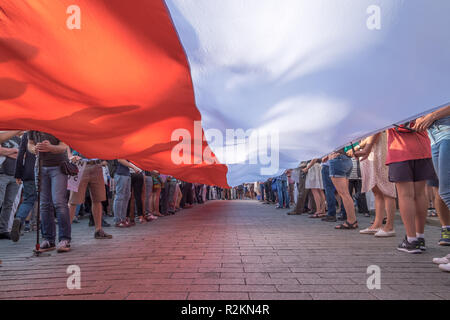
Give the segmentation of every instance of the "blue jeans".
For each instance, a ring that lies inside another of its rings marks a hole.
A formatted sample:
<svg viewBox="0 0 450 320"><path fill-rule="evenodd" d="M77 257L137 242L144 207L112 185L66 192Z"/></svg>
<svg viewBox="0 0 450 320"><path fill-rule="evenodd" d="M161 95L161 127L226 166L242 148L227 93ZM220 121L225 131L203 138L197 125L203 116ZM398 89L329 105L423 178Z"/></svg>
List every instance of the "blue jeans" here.
<svg viewBox="0 0 450 320"><path fill-rule="evenodd" d="M78 217L79 217L79 215L81 208L82 205L80 204L76 206L75 216Z"/></svg>
<svg viewBox="0 0 450 320"><path fill-rule="evenodd" d="M118 175L116 174L114 178L115 182L116 189L116 193L113 205L114 217L114 221L117 223L127 220L126 219L128 205L131 195L131 177L129 176Z"/></svg>
<svg viewBox="0 0 450 320"><path fill-rule="evenodd" d="M324 187L325 192L328 211L327 215L332 217L336 216L337 211L336 210L336 200L335 195L336 189L331 179L329 172L329 166L322 166L322 179ZM345 208L341 199L341 212L340 212L343 218L346 219L347 217L345 209Z"/></svg>
<svg viewBox="0 0 450 320"><path fill-rule="evenodd" d="M37 199L37 196L35 182L34 180L31 180L27 181L23 181L23 201L20 205L17 211L16 217L20 219L22 223L24 223L30 212L34 207L34 205Z"/></svg>
<svg viewBox="0 0 450 320"><path fill-rule="evenodd" d="M448 120L444 118L435 122L428 130L431 142L433 165L434 163L435 170L439 179L439 193L442 199L446 204L449 209L450 207L450 124Z"/></svg>
<svg viewBox="0 0 450 320"><path fill-rule="evenodd" d="M262 199L262 201L266 200L264 198L264 191L265 187L264 189L264 184L260 184L261 201Z"/></svg>
<svg viewBox="0 0 450 320"><path fill-rule="evenodd" d="M0 214L0 233L4 233L8 231L8 226L10 218L13 205L18 192L19 188L14 177L15 176L4 175L6 174L0 174L0 205L1 209Z"/></svg>
<svg viewBox="0 0 450 320"><path fill-rule="evenodd" d="M67 185L68 177L62 173L58 165L57 167L42 167L41 180L40 211L42 226L42 230L43 238L48 241L54 243L56 238L56 226L53 208L55 209L58 225L59 241L64 240L71 241L71 224L68 206Z"/></svg>
<svg viewBox="0 0 450 320"><path fill-rule="evenodd" d="M282 208L283 208L283 203L285 204L286 208L289 208L289 195L287 191L287 181L278 179L276 181L278 197L279 207Z"/></svg>
<svg viewBox="0 0 450 320"><path fill-rule="evenodd" d="M334 185L330 177L329 172L329 166L327 165L322 167L321 171L322 175L322 180L324 188L326 199L328 210L328 211L327 215L330 216L335 217L336 215L336 201L335 194L336 190Z"/></svg>

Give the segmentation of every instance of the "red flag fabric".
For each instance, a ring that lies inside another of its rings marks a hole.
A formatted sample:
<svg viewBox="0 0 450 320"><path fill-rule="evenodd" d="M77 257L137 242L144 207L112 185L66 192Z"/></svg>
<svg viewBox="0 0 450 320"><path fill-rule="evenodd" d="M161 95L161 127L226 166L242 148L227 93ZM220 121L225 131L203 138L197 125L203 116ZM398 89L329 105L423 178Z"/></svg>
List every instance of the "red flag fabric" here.
<svg viewBox="0 0 450 320"><path fill-rule="evenodd" d="M120 0L20 0L5 0L0 5L0 128L6 129L39 130L53 134L87 157L107 159L127 159L144 169L155 169L183 180L227 187L227 167L219 163L212 153L214 164L206 163L193 145L190 152L190 163L176 164L171 159L172 150L179 143L171 138L176 129L185 129L194 139L194 121L201 121L201 116L196 106L191 76L187 59L165 4L162 0L135 0L131 2ZM201 154L209 147L202 139Z"/></svg>

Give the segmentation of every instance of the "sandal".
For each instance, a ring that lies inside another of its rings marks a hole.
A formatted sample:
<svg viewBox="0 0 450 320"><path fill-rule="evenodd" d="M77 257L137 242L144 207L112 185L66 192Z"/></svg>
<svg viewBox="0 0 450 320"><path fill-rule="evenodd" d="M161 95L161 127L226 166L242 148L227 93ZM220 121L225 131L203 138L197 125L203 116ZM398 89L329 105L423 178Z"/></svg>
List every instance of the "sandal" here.
<svg viewBox="0 0 450 320"><path fill-rule="evenodd" d="M142 224L144 223L148 221L143 217L142 216L138 218L138 222L141 224Z"/></svg>
<svg viewBox="0 0 450 320"><path fill-rule="evenodd" d="M316 218L321 218L325 215L319 213L315 213L311 215L310 214L309 218L318 219Z"/></svg>
<svg viewBox="0 0 450 320"><path fill-rule="evenodd" d="M149 222L157 219L157 217L151 214L149 214L145 216L146 221L147 221Z"/></svg>
<svg viewBox="0 0 450 320"><path fill-rule="evenodd" d="M352 224L347 221L345 221L345 222L341 224L336 226L335 229L342 230L346 230L357 229L358 227L358 222L356 221Z"/></svg>

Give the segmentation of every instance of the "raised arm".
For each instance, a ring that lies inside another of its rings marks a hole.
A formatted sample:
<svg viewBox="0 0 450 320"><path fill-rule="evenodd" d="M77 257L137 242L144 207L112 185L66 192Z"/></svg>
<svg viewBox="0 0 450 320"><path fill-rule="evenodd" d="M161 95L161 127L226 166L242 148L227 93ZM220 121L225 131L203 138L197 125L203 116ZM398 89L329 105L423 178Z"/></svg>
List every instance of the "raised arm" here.
<svg viewBox="0 0 450 320"><path fill-rule="evenodd" d="M440 119L446 117L450 116L450 104L437 110L420 118L417 119L413 128L417 131L423 131L429 128L435 121Z"/></svg>
<svg viewBox="0 0 450 320"><path fill-rule="evenodd" d="M377 142L381 135L381 132L367 138L363 140L362 144L362 148L358 151L355 152L354 156L360 158L358 157L362 157L361 161L362 160L366 159L370 153L375 143Z"/></svg>
<svg viewBox="0 0 450 320"><path fill-rule="evenodd" d="M139 173L143 171L136 166L130 162L124 159L118 159L118 162L123 165L134 170L134 171Z"/></svg>
<svg viewBox="0 0 450 320"><path fill-rule="evenodd" d="M61 141L60 141L58 145L53 145L47 140L46 140L37 145L39 151L44 152L48 152L56 154L65 153L67 152L67 149L69 149L68 145Z"/></svg>
<svg viewBox="0 0 450 320"><path fill-rule="evenodd" d="M304 169L302 170L305 172L307 172L316 162L317 164L318 159L315 159L311 160L307 167Z"/></svg>
<svg viewBox="0 0 450 320"><path fill-rule="evenodd" d="M19 151L15 148L5 148L0 146L0 156L6 156L8 157L17 153Z"/></svg>
<svg viewBox="0 0 450 320"><path fill-rule="evenodd" d="M16 131L9 131L1 132L0 135L0 143L1 143L8 140L14 136L19 135L23 132L19 130L14 130Z"/></svg>

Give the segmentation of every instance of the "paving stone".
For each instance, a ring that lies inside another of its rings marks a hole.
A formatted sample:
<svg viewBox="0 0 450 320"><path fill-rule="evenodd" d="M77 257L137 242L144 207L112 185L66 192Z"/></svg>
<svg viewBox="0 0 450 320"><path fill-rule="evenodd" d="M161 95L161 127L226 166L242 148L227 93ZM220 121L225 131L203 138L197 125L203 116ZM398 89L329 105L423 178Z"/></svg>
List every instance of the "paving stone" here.
<svg viewBox="0 0 450 320"><path fill-rule="evenodd" d="M123 293L119 294L99 294L77 295L67 295L51 296L39 297L41 296L36 297L16 298L14 299L17 300L125 300L129 294L130 293Z"/></svg>
<svg viewBox="0 0 450 320"><path fill-rule="evenodd" d="M264 285L289 284L297 284L299 283L297 279L274 278L246 278L245 281L247 285L260 284Z"/></svg>
<svg viewBox="0 0 450 320"><path fill-rule="evenodd" d="M312 296L308 293L296 293L298 292L292 293L268 293L252 292L250 293L249 293L251 301L252 300L312 300Z"/></svg>
<svg viewBox="0 0 450 320"><path fill-rule="evenodd" d="M441 298L446 300L450 300L450 292L438 292L433 294L437 295L435 296L441 297Z"/></svg>
<svg viewBox="0 0 450 320"><path fill-rule="evenodd" d="M205 272L189 273L185 273L179 272L181 273L174 273L172 274L172 278L189 278L196 279L200 278L207 279L217 279L220 277L220 273L216 272L209 272L203 273Z"/></svg>
<svg viewBox="0 0 450 320"><path fill-rule="evenodd" d="M273 285L220 285L220 291L223 292L276 292L276 287Z"/></svg>
<svg viewBox="0 0 450 320"><path fill-rule="evenodd" d="M197 278L199 279L194 279L192 280L192 284L245 284L245 279L237 278L227 278L211 279Z"/></svg>
<svg viewBox="0 0 450 320"><path fill-rule="evenodd" d="M352 285L356 283L352 280L353 279L347 278L327 279L317 278L297 278L298 282L303 285L331 285L335 284L344 285Z"/></svg>
<svg viewBox="0 0 450 320"><path fill-rule="evenodd" d="M212 292L208 293L200 292L191 292L190 294L189 292L188 300L249 300L249 295L248 293L240 292L235 292L231 293L227 292Z"/></svg>
<svg viewBox="0 0 450 320"><path fill-rule="evenodd" d="M10 291L0 292L0 299L10 299L26 297L44 297L50 295L64 295L71 296L91 294L104 294L109 287L103 287L96 287L82 288L79 290L59 289L55 289L51 290L47 289L39 289L14 291Z"/></svg>
<svg viewBox="0 0 450 320"><path fill-rule="evenodd" d="M311 285L293 284L290 284L286 285L276 285L276 287L277 291L282 292L305 292L309 293L316 292L336 292L336 290L333 286L327 285Z"/></svg>
<svg viewBox="0 0 450 320"><path fill-rule="evenodd" d="M412 292L400 292L396 291L388 292L373 290L374 291L370 293L379 299L384 300L436 300L449 299L441 296L440 293L432 294L434 293Z"/></svg>
<svg viewBox="0 0 450 320"><path fill-rule="evenodd" d="M378 298L371 294L367 293L310 293L310 294L314 300L378 300L376 299Z"/></svg>
<svg viewBox="0 0 450 320"><path fill-rule="evenodd" d="M188 293L181 293L177 292L177 293L173 292L169 293L165 292L166 293L156 293L148 292L146 293L131 293L127 296L126 300L186 300L188 295Z"/></svg>
<svg viewBox="0 0 450 320"><path fill-rule="evenodd" d="M338 292L357 293L365 292L370 293L374 291L374 289L369 289L366 284L362 285L355 285L335 284L331 286ZM385 285L381 285L381 290L384 292L388 292L393 291L390 287Z"/></svg>
<svg viewBox="0 0 450 320"><path fill-rule="evenodd" d="M396 220L397 237L382 239L361 235L356 231L345 232L334 230L333 225L301 216L289 216L271 206L264 205L256 201L211 201L205 204L150 223L125 229L109 228L115 238L105 241L95 240L92 235L93 229L88 227L86 219L73 226L72 252L65 254L50 253L47 257L32 257L35 233L25 234L19 242L0 241L0 299L152 299L200 300L217 299L243 300L257 299L450 299L450 277L439 270L431 261L433 257L445 256L449 249L436 245L440 235L439 227L428 224L425 231L428 248L426 254L410 255L395 250L404 233L400 219ZM67 276L67 267L71 265L78 265L81 269L81 290L67 290ZM381 270L381 290L369 290L366 285L369 265L378 265ZM371 218L358 216L361 227L367 226Z"/></svg>
<svg viewBox="0 0 450 320"><path fill-rule="evenodd" d="M242 278L240 279L249 278L269 278L269 273L259 272L250 272L246 273L242 272L238 273L232 273L226 272L228 273L221 273L220 276L222 278Z"/></svg>
<svg viewBox="0 0 450 320"><path fill-rule="evenodd" d="M319 275L315 273L294 273L290 272L292 273L270 273L270 277L273 278L296 279L310 279L319 278Z"/></svg>
<svg viewBox="0 0 450 320"><path fill-rule="evenodd" d="M446 293L450 292L450 286L442 285L434 285L429 284L431 285L389 285L390 288L395 291L406 292L415 292L415 291L427 293L430 292L435 292L433 293L440 292Z"/></svg>

